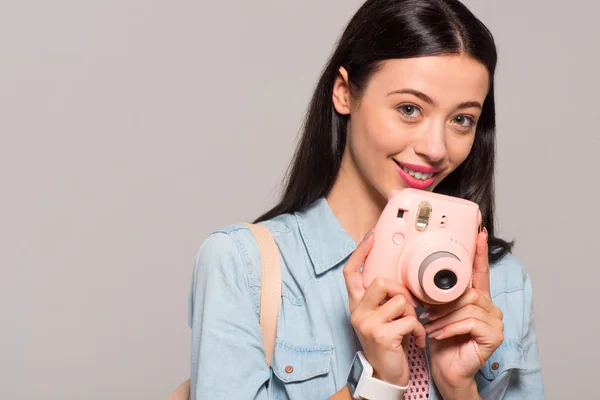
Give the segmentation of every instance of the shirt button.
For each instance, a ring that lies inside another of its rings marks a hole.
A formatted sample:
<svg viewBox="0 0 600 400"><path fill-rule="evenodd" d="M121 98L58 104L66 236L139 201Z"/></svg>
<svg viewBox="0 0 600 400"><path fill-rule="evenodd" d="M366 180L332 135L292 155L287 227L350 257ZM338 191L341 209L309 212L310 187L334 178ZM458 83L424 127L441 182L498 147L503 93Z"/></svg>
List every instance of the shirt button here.
<svg viewBox="0 0 600 400"><path fill-rule="evenodd" d="M289 374L290 373L292 373L294 369L293 368L291 365L289 365L285 367L285 372Z"/></svg>
<svg viewBox="0 0 600 400"><path fill-rule="evenodd" d="M499 364L498 362L494 362L491 367L493 370L497 370L499 368Z"/></svg>

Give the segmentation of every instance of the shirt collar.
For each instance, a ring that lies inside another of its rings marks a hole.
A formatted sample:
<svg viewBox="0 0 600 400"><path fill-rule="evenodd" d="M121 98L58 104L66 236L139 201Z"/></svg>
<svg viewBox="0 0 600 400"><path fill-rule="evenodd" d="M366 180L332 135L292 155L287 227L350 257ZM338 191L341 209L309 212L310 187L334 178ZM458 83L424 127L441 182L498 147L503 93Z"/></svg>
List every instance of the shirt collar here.
<svg viewBox="0 0 600 400"><path fill-rule="evenodd" d="M324 197L321 197L314 202L302 211L295 213L298 223L300 232L305 244L310 257L315 269L316 274L320 274L325 272L337 265L345 259L355 250L357 243L343 228Z"/></svg>

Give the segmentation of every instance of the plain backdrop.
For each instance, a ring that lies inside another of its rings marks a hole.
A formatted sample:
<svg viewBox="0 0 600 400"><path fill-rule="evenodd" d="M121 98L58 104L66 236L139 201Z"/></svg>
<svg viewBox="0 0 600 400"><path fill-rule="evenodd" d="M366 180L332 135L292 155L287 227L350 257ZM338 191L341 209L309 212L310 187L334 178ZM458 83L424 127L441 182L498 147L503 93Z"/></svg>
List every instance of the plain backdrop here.
<svg viewBox="0 0 600 400"><path fill-rule="evenodd" d="M230 223L251 220L274 203L298 136L301 120L318 75L348 19L363 2L356 0L251 1L118 0L0 1L0 399L162 399L189 375L188 293L195 254L202 241L213 230ZM465 3L489 26L496 38L500 55L497 79L498 140L497 203L500 235L517 241L515 252L531 273L540 352L548 399L589 397L597 393L598 332L600 198L598 194L600 58L600 2L593 0L470 0Z"/></svg>

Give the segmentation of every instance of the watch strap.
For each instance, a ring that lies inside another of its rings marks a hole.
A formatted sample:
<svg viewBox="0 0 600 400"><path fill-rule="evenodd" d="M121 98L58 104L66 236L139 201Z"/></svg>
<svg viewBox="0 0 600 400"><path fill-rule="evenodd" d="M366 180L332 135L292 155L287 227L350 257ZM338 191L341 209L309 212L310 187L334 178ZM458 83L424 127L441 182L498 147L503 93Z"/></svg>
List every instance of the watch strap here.
<svg viewBox="0 0 600 400"><path fill-rule="evenodd" d="M370 400L402 400L403 395L408 388L408 386L404 387L393 385L384 381L371 377L364 377L365 381L361 385L358 395L362 398Z"/></svg>

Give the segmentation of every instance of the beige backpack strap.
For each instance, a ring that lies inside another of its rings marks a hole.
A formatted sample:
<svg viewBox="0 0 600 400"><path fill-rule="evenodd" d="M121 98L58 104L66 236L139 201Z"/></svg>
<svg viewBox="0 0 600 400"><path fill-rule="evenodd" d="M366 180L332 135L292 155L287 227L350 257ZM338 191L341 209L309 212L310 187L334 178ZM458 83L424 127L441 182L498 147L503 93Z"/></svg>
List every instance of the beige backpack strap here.
<svg viewBox="0 0 600 400"><path fill-rule="evenodd" d="M263 337L263 343L266 353L266 359L267 365L270 365L274 351L276 337L278 316L281 299L281 274L278 250L277 246L269 230L262 224L246 224L252 232L258 244L260 250L262 275L261 282L260 313L260 326Z"/></svg>
<svg viewBox="0 0 600 400"><path fill-rule="evenodd" d="M260 248L262 273L261 284L260 313L260 326L263 336L263 343L266 353L266 363L270 366L274 351L276 336L278 316L281 299L281 272L279 262L278 248L268 228L261 224L246 224L252 232ZM184 382L173 392L168 396L166 400L188 400L191 398L190 387L190 378Z"/></svg>

